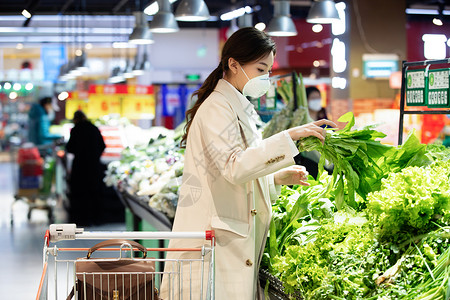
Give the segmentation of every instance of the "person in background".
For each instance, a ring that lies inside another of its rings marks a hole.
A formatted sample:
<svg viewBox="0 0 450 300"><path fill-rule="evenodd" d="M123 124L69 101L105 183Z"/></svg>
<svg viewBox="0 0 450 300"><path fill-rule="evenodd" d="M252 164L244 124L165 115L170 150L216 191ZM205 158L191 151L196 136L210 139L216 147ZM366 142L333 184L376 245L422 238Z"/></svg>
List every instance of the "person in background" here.
<svg viewBox="0 0 450 300"><path fill-rule="evenodd" d="M100 217L99 210L101 206L101 200L104 174L100 159L103 152L106 147L102 136L98 128L88 120L86 116L82 111L78 110L74 114L73 122L74 126L71 131L69 140L66 146L66 151L75 155L69 177L69 191L68 196L70 205L69 210L69 222L79 225L91 225L97 223Z"/></svg>
<svg viewBox="0 0 450 300"><path fill-rule="evenodd" d="M321 106L322 100L320 90L314 86L305 87L310 117L314 120L328 119L325 108ZM301 165L305 167L309 174L317 180L318 174L318 165L320 158L320 153L317 151L310 151L308 152L302 152L297 155L294 159L297 165ZM331 173L333 169L333 165L325 165L324 167L327 172ZM322 125L323 128L327 128L327 125Z"/></svg>
<svg viewBox="0 0 450 300"><path fill-rule="evenodd" d="M37 146L48 145L61 138L61 135L55 134L50 133L50 129L51 123L54 118L54 112L52 108L52 97L45 97L40 99L38 103L33 104L29 112L29 121L28 136L28 140Z"/></svg>
<svg viewBox="0 0 450 300"><path fill-rule="evenodd" d="M325 108L321 106L322 100L320 91L317 87L313 86L311 86L306 88L306 93L309 111L310 116L313 120L328 119Z"/></svg>
<svg viewBox="0 0 450 300"><path fill-rule="evenodd" d="M215 300L230 299L251 300L264 298L264 293L259 286L258 274L271 218L271 202L277 199L281 185L307 184L307 173L303 167L294 165L294 158L299 152L294 142L303 137L314 136L323 142L325 131L320 125L337 126L329 120L321 120L291 128L263 140L256 126L254 107L246 97L259 98L267 92L270 86L269 75L273 65L276 50L275 44L267 34L253 27L246 27L235 31L224 44L220 61L217 67L207 78L196 94L198 98L193 107L186 112L186 126L181 145L186 147L183 179L179 192L179 199L172 231L203 231L213 229L215 233ZM189 291L198 299L201 289L201 263L183 264L183 298L189 298ZM173 272L173 264L165 264L165 273L161 287L161 299L178 298L177 291L169 297L170 287L174 284L167 272ZM209 242L202 239L188 240L171 239L168 248L200 248ZM192 251L180 251L167 253L167 259L190 259L199 254Z"/></svg>

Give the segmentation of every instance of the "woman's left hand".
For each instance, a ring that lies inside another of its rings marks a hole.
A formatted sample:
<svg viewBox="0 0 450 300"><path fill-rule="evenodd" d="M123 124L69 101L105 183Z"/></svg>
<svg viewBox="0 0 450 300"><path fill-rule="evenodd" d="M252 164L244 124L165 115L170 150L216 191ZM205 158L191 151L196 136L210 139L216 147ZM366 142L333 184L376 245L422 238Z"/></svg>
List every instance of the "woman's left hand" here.
<svg viewBox="0 0 450 300"><path fill-rule="evenodd" d="M274 180L276 185L301 185L307 186L311 185L305 181L307 181L308 173L305 168L306 167L298 165L294 165L283 169L279 171L274 174Z"/></svg>

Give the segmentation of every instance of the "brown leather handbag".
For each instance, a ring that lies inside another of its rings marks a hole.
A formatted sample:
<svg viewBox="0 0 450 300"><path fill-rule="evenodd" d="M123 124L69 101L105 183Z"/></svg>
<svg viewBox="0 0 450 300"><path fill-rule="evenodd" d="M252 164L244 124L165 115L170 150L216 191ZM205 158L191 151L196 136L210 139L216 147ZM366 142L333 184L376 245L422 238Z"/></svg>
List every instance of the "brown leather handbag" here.
<svg viewBox="0 0 450 300"><path fill-rule="evenodd" d="M87 257L79 259L75 262L76 284L67 298L69 300L76 294L79 300L102 300L106 299L117 300L159 300L157 289L155 287L155 262L143 259L135 258L112 258L90 259L92 253L100 248L119 245L128 244L140 250L146 259L147 251L145 247L133 241L117 239L100 242L88 250Z"/></svg>

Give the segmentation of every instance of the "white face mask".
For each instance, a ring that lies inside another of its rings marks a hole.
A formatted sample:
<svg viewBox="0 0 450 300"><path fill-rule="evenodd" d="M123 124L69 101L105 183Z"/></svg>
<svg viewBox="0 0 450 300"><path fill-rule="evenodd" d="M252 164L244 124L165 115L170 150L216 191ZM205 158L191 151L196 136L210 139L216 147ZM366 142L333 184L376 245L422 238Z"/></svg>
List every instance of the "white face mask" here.
<svg viewBox="0 0 450 300"><path fill-rule="evenodd" d="M315 99L312 99L308 101L308 106L310 110L315 111L320 111L322 107L321 104L321 99L319 98Z"/></svg>
<svg viewBox="0 0 450 300"><path fill-rule="evenodd" d="M55 117L55 113L53 109L50 109L50 110L47 115L49 120L52 121L53 121Z"/></svg>
<svg viewBox="0 0 450 300"><path fill-rule="evenodd" d="M258 98L266 94L270 87L269 73L262 75L258 76L251 79L249 79L249 78L245 72L242 67L241 68L248 80L249 81L245 84L242 92L244 96L248 96L254 98Z"/></svg>

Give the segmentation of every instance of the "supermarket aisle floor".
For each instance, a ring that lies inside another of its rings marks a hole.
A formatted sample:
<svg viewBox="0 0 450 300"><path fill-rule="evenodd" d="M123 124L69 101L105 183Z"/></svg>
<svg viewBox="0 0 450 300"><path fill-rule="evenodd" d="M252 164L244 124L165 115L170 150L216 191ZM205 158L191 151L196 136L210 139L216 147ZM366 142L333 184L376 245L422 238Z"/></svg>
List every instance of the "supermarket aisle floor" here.
<svg viewBox="0 0 450 300"><path fill-rule="evenodd" d="M32 210L31 219L27 221L28 206L24 202L18 201L14 202L13 194L14 188L12 177L12 165L8 162L0 162L0 299L5 300L21 300L36 299L37 292L42 270L42 260L44 236L46 230L48 226L47 211L36 209ZM125 230L125 225L120 223L110 224L87 228L85 230ZM64 214L62 209L57 207L55 214L56 222L64 221ZM87 247L90 243L77 241L76 247ZM11 226L11 210L15 225Z"/></svg>

